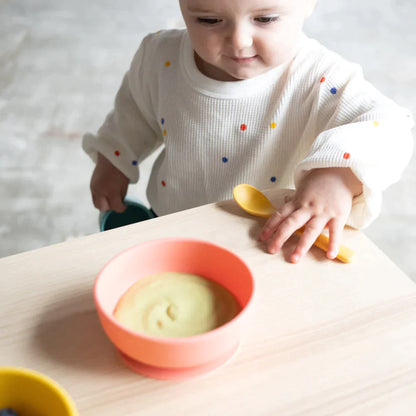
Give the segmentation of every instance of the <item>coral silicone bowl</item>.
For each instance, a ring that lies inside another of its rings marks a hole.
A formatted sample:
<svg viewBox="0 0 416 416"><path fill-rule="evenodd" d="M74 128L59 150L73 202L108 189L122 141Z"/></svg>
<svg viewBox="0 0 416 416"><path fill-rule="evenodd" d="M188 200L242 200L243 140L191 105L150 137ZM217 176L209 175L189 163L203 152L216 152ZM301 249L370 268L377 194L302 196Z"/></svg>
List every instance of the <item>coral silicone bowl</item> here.
<svg viewBox="0 0 416 416"><path fill-rule="evenodd" d="M50 378L36 371L29 369L17 367L0 367L0 409L5 408L12 408L19 415L69 416L78 416L79 414L72 399L68 394L60 385Z"/></svg>
<svg viewBox="0 0 416 416"><path fill-rule="evenodd" d="M239 344L246 314L252 299L254 288L252 273L243 260L229 250L209 242L195 239L172 238L151 241L134 246L122 252L107 263L96 278L94 289L95 303L102 326L107 335L120 352L122 357L129 367L138 372L147 376L163 379L188 378L211 370L227 361L235 352ZM239 314L225 325L208 332L194 336L179 338L155 337L131 331L114 319L113 313L119 299L133 283L139 279L152 274L167 271L181 272L196 274L212 280L222 285L232 293L242 308Z"/></svg>

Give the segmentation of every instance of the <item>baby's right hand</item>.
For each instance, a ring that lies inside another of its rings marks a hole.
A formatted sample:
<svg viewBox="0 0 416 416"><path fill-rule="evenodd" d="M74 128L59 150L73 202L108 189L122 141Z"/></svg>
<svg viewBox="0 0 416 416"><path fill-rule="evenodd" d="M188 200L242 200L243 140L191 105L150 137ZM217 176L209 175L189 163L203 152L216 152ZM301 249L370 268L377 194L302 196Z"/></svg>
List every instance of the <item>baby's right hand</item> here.
<svg viewBox="0 0 416 416"><path fill-rule="evenodd" d="M129 182L129 179L109 161L102 155L98 152L96 166L93 172L90 184L91 193L94 206L101 211L113 210L117 212L123 212L126 208L123 202L125 195L126 195Z"/></svg>

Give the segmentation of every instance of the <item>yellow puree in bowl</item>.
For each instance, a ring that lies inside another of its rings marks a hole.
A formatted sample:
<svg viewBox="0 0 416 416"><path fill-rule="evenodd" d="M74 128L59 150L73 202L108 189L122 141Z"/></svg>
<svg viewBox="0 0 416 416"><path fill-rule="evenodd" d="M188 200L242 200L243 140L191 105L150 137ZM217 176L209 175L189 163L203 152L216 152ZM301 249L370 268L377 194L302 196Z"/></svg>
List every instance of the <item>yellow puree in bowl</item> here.
<svg viewBox="0 0 416 416"><path fill-rule="evenodd" d="M139 280L130 287L120 299L114 311L115 318L122 324L131 330L155 336L172 337L186 337L206 332L216 328L228 322L238 314L241 308L237 301L229 291L219 284L197 275L173 272L164 272L145 277Z"/></svg>

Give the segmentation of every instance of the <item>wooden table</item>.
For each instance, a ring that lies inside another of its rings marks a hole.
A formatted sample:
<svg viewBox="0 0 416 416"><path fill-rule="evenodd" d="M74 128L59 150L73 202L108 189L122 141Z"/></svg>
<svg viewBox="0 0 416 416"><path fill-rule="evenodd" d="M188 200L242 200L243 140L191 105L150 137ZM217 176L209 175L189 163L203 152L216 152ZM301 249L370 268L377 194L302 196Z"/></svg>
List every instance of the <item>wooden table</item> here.
<svg viewBox="0 0 416 416"><path fill-rule="evenodd" d="M126 415L256 415L336 416L416 415L416 285L359 231L345 230L343 242L358 252L355 261L347 264L327 260L321 251L315 247L297 266L285 260L297 237L293 236L281 254L269 255L255 238L265 220L246 215L232 200L193 209L122 228L92 235L37 250L0 259L0 364L29 367L49 375L66 388L73 398L82 416ZM202 377L186 381L167 382L145 378L127 369L100 327L93 301L92 288L97 273L110 258L127 247L152 239L175 236L205 239L229 248L244 259L252 270L256 281L256 293L245 336L237 353L226 365ZM279 193L269 191L269 197L276 202Z"/></svg>

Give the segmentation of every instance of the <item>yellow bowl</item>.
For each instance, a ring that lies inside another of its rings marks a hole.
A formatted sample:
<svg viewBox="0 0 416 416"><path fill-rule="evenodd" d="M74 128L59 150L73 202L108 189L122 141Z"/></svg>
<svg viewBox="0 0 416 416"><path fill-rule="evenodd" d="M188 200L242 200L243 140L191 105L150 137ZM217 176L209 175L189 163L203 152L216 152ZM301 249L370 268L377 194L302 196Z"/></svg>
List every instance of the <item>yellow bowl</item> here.
<svg viewBox="0 0 416 416"><path fill-rule="evenodd" d="M14 367L0 367L0 409L7 408L11 408L20 416L30 415L31 416L78 416L79 414L71 398L65 390L52 379L38 372L24 368Z"/></svg>

